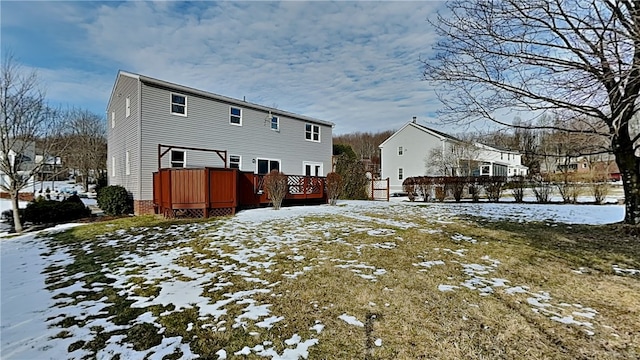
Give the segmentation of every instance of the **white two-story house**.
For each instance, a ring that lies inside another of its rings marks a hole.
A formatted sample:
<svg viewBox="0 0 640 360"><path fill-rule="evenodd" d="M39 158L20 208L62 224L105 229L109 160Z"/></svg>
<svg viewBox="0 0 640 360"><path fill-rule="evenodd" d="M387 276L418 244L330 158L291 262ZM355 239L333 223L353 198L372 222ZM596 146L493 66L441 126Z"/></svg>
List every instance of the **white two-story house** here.
<svg viewBox="0 0 640 360"><path fill-rule="evenodd" d="M394 192L402 191L402 183L407 177L424 176L443 176L462 175L461 167L472 164L473 168L466 171L468 175L483 176L504 176L527 175L528 168L521 164L521 155L515 151L501 149L478 143L472 144L473 149L462 153L457 151L461 146L470 147L466 143L452 136L425 126L418 123L415 117L387 139L379 146L381 153L381 178L389 178L389 191ZM449 161L448 170L443 173L442 169L428 166L435 151L439 154L439 161ZM457 159L452 159L453 155L462 157Z"/></svg>
<svg viewBox="0 0 640 360"><path fill-rule="evenodd" d="M290 175L325 176L331 169L333 123L192 88L128 72L119 71L107 107L107 121L108 153L107 165L109 185L123 185L133 196L135 214L153 213L153 172L158 170L159 144L186 148L223 150L227 152L227 164L222 163L217 153L185 149L171 149L161 160L160 167L227 167L263 174L275 169Z"/></svg>

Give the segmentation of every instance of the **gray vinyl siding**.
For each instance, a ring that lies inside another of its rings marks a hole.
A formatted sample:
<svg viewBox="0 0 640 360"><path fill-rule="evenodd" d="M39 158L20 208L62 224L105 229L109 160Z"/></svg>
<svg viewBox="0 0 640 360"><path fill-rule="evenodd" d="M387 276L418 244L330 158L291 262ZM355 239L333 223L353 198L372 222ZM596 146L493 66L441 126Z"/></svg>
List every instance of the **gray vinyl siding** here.
<svg viewBox="0 0 640 360"><path fill-rule="evenodd" d="M280 160L282 171L287 174L296 175L303 174L303 161L323 163L323 176L331 170L332 140L332 128L327 124L315 123L321 127L321 142L305 141L305 124L312 122L283 115L274 110L272 114L279 117L280 131L273 131L270 127L270 121L265 121L268 111L252 109L249 104L237 104L227 103L220 100L160 87L141 82L141 138L140 155L143 160L140 168L141 182L141 191L137 199L145 200L152 199L152 173L157 170L158 144L224 150L231 154L241 156L241 171L256 171L255 158L262 158ZM186 150L186 167L217 166L225 166L216 154L212 153ZM172 115L170 111L170 98L172 92L187 96L187 116ZM242 126L229 124L229 106L242 108ZM163 158L162 167L170 167L170 156L168 152Z"/></svg>
<svg viewBox="0 0 640 360"><path fill-rule="evenodd" d="M108 171L107 176L109 185L117 185L124 186L136 199L140 198L139 183L140 175L139 171L140 153L139 128L139 103L138 82L136 78L125 75L119 75L107 109L107 128L108 146L107 167ZM125 175L125 160L127 150L130 155L130 175ZM130 116L126 117L126 97L130 98ZM112 160L114 156L116 161L115 176L112 176ZM111 114L115 110L115 127L112 129Z"/></svg>

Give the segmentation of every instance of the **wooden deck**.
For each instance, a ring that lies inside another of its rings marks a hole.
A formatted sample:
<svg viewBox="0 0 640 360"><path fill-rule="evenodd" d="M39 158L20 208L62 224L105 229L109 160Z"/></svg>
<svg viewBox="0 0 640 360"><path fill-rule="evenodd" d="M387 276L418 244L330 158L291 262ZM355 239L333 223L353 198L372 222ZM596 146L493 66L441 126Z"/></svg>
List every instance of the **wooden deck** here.
<svg viewBox="0 0 640 360"><path fill-rule="evenodd" d="M207 167L205 168L163 168L153 174L153 197L155 212L166 217L203 217L233 215L237 209L264 206L269 204L270 200L263 186L265 176L247 172L243 172L236 169ZM295 204L326 203L325 177L317 177L290 175L287 178L288 190L282 205Z"/></svg>

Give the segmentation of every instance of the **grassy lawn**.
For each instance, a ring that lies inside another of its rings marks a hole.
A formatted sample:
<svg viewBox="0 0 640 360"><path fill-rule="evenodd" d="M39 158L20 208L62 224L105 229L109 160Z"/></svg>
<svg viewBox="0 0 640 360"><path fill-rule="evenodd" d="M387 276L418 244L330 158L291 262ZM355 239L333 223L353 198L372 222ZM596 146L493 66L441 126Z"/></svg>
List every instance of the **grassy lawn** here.
<svg viewBox="0 0 640 360"><path fill-rule="evenodd" d="M227 218L191 222L142 217L88 225L49 237L50 256L66 258L46 269L48 289L53 292L56 303L48 324L60 331L53 341L66 341L69 358L142 358L175 359L199 356L206 359L230 358L391 359L609 359L640 358L640 275L623 270L640 268L640 245L636 229L618 225L600 226L499 222L443 215L437 203L424 206L383 206L262 220Z"/></svg>

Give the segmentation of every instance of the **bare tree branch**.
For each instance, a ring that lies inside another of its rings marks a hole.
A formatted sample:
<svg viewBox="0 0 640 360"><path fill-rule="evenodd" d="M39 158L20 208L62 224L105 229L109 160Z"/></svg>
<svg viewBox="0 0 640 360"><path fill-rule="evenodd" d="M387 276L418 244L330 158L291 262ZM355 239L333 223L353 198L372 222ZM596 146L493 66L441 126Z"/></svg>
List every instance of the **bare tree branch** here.
<svg viewBox="0 0 640 360"><path fill-rule="evenodd" d="M478 120L490 120L502 125L563 134L573 141L582 138L584 147L571 149L570 153L585 155L612 152L623 177L626 205L625 223L640 224L640 160L636 154L640 147L639 111L640 81L640 0L528 0L453 0L447 4L449 12L432 23L441 38L434 47L436 54L432 59L424 60L424 79L433 82L443 106L439 116L444 122L469 123ZM505 111L524 111L537 117L542 113L552 114L554 122L514 124L503 118ZM608 140L606 144L597 138Z"/></svg>

